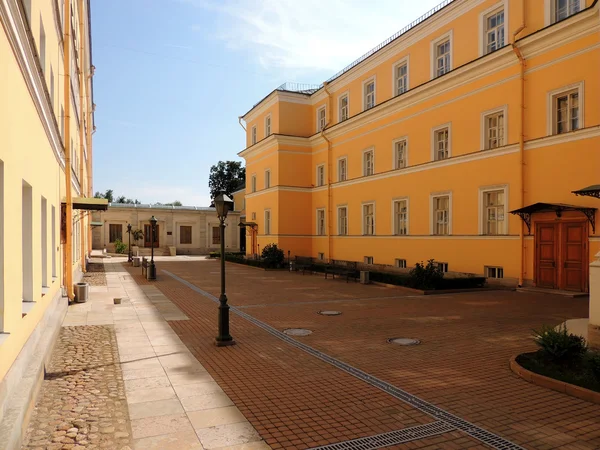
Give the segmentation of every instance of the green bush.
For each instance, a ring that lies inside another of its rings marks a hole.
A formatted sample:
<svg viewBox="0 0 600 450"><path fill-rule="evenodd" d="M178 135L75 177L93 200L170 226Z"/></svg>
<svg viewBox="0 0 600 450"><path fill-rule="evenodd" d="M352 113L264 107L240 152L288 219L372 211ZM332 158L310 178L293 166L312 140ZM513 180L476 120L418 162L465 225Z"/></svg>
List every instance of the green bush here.
<svg viewBox="0 0 600 450"><path fill-rule="evenodd" d="M583 337L568 333L566 326L564 324L556 328L545 325L538 331L534 330L534 340L543 355L554 362L569 361L575 360L580 358L587 352L587 345Z"/></svg>
<svg viewBox="0 0 600 450"><path fill-rule="evenodd" d="M267 267L272 268L279 268L283 266L284 260L285 258L283 250L279 249L276 244L267 244L263 249L261 255L262 259Z"/></svg>
<svg viewBox="0 0 600 450"><path fill-rule="evenodd" d="M125 253L127 249L127 245L123 243L120 239L116 239L114 243L115 247L115 252L119 254L123 254Z"/></svg>
<svg viewBox="0 0 600 450"><path fill-rule="evenodd" d="M587 356L587 360L588 366L589 366L591 371L596 378L596 379L600 380L600 353L594 352L588 352Z"/></svg>
<svg viewBox="0 0 600 450"><path fill-rule="evenodd" d="M410 288L425 290L431 290L431 288L419 284L415 279L411 279L410 274L401 273L379 272L370 271L370 278L372 281L399 286L412 287ZM442 278L434 289L442 290L445 289L464 289L483 288L486 282L486 277L461 277L459 278Z"/></svg>
<svg viewBox="0 0 600 450"><path fill-rule="evenodd" d="M439 288L443 278L443 274L435 263L433 259L429 259L426 265L422 263L416 263L414 268L409 273L408 285L411 287L426 290Z"/></svg>

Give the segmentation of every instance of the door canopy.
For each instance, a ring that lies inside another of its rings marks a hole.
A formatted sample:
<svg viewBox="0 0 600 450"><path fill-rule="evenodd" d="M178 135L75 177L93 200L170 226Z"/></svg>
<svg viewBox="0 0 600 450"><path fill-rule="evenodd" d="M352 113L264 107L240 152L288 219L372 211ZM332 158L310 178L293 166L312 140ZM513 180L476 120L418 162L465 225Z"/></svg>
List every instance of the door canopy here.
<svg viewBox="0 0 600 450"><path fill-rule="evenodd" d="M595 234L595 216L596 208L578 206L574 205L547 203L536 203L525 207L511 211L510 213L519 216L527 226L528 230L528 234L531 234L531 215L535 213L548 212L555 212L557 217L561 217L563 211L578 211L583 213L587 218L592 227L592 230Z"/></svg>

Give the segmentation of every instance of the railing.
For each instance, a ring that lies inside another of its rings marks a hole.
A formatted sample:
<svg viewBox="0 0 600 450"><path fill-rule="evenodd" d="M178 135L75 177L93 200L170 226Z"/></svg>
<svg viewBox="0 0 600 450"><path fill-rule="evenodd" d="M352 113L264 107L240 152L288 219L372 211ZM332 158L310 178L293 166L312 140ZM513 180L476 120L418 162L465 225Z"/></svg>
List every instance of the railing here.
<svg viewBox="0 0 600 450"><path fill-rule="evenodd" d="M279 86L276 90L281 91L286 91L302 93L311 94L313 93L322 87L322 85L308 84L304 83L286 82Z"/></svg>

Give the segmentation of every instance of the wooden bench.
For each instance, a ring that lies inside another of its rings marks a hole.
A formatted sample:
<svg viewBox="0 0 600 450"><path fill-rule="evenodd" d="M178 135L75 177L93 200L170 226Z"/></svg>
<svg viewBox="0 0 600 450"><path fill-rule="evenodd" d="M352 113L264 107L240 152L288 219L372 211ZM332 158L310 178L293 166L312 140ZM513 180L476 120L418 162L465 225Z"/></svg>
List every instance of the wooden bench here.
<svg viewBox="0 0 600 450"><path fill-rule="evenodd" d="M295 258L295 270L299 272L300 270L301 272L302 270L303 276L306 271L312 272L313 266L313 262L311 257L307 257L297 256Z"/></svg>
<svg viewBox="0 0 600 450"><path fill-rule="evenodd" d="M142 260L142 265L141 263L142 270L142 274L143 276L147 276L148 259L145 257L143 257Z"/></svg>
<svg viewBox="0 0 600 450"><path fill-rule="evenodd" d="M357 266L356 262L346 262L342 265L343 264L336 264L335 262L326 266L325 273L325 279L330 274L334 280L336 275L338 276L345 277L347 282L348 282L350 278L354 278L355 281L358 281L358 273Z"/></svg>

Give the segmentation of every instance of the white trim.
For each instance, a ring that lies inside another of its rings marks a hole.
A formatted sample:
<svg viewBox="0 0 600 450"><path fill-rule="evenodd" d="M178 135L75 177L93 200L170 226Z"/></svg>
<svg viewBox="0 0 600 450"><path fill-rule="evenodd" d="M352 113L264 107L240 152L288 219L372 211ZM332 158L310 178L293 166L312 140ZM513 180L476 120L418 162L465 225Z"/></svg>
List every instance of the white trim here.
<svg viewBox="0 0 600 450"><path fill-rule="evenodd" d="M322 163L316 166L316 175L314 187L319 187L326 186L326 177L327 175L325 171L325 165L326 164ZM322 168L323 170L323 183L319 185L319 169Z"/></svg>
<svg viewBox="0 0 600 450"><path fill-rule="evenodd" d="M431 136L430 149L431 147L430 155L431 161L443 161L452 158L452 122L448 122L437 126L431 129ZM441 130L446 128L448 129L448 149L447 147L448 154L447 158L441 159L436 159L435 157L437 152L436 143L436 133Z"/></svg>
<svg viewBox="0 0 600 450"><path fill-rule="evenodd" d="M264 189L269 189L271 186L271 172L270 168L264 170ZM269 182L267 183L267 178ZM268 178L267 176L268 173Z"/></svg>
<svg viewBox="0 0 600 450"><path fill-rule="evenodd" d="M508 0L500 0L500 1L492 5L479 13L479 37L478 41L479 45L478 50L478 54L480 57L486 55L487 46L486 42L487 32L486 25L487 17L496 12L502 9L504 12L504 44L507 45L510 43L509 34L510 29L509 26L509 4Z"/></svg>
<svg viewBox="0 0 600 450"><path fill-rule="evenodd" d="M361 203L361 235L366 236L371 236L371 237L376 235L376 202L373 200L368 200L370 201L365 201ZM373 205L373 233L374 234L370 235L365 234L365 221L364 206L368 206L366 205Z"/></svg>
<svg viewBox="0 0 600 450"><path fill-rule="evenodd" d="M507 116L508 105L507 104L485 111L481 112L480 127L480 150L492 150L490 149L486 149L486 142L487 138L486 133L486 118L487 116L501 112L503 113L504 121L504 128L503 145L495 148L499 148L505 146L509 141L508 136L508 114Z"/></svg>
<svg viewBox="0 0 600 450"><path fill-rule="evenodd" d="M479 188L478 207L478 233L483 236L491 236L484 233L484 209L483 197L486 192L497 191L503 190L504 196L504 233L495 235L494 236L509 235L509 227L508 212L510 211L509 204L509 184L502 184L498 185L483 186Z"/></svg>
<svg viewBox="0 0 600 450"><path fill-rule="evenodd" d="M397 67L405 64L407 68L406 81L406 88L404 93L410 89L410 55L405 56L393 64L392 65L392 93L391 98L401 95L397 93L397 86L396 71Z"/></svg>
<svg viewBox="0 0 600 450"><path fill-rule="evenodd" d="M349 100L350 96L349 94L349 90L346 90L337 97L337 107L338 111L337 116L337 121L338 123L342 122L341 113L341 105L340 105L342 98L346 97L347 99L347 118L344 120L348 120L351 116L350 115L350 104Z"/></svg>
<svg viewBox="0 0 600 450"><path fill-rule="evenodd" d="M404 196L402 197L398 197L392 198L391 203L392 210L391 211L392 220L391 221L391 234L395 236L406 236L410 234L410 201L408 196ZM396 225L395 208L395 204L401 201L406 201L406 235L396 234Z"/></svg>
<svg viewBox="0 0 600 450"><path fill-rule="evenodd" d="M375 148L376 147L372 146L368 148L363 150L361 154L362 160L362 176L365 177L369 177L375 175ZM367 152L372 152L372 174L367 175L366 173L365 160L365 156Z"/></svg>
<svg viewBox="0 0 600 450"><path fill-rule="evenodd" d="M272 217L271 214L271 210L272 209L268 208L264 210L263 221L263 226L264 230L263 231L263 235L271 235L272 233L272 225L271 221ZM268 229L267 231L267 212L269 216L268 226L269 224Z"/></svg>
<svg viewBox="0 0 600 450"><path fill-rule="evenodd" d="M377 104L377 88L376 75L373 75L362 82L361 92L362 96L362 108L361 112L370 109L374 109ZM373 107L366 109L366 93L365 91L366 85L371 83L372 81L374 85L373 96Z"/></svg>
<svg viewBox="0 0 600 450"><path fill-rule="evenodd" d="M327 120L327 106L326 104L321 106L316 109L316 133L319 133L324 130L327 126L328 125ZM324 111L325 115L324 122L324 124L322 128L320 128L320 111Z"/></svg>
<svg viewBox="0 0 600 450"><path fill-rule="evenodd" d="M438 76L436 68L436 52L437 46L447 40L449 41L450 51L449 59L450 61L450 66L444 75L452 71L454 67L453 62L453 55L454 51L453 40L453 29L450 30L434 39L430 41L430 79L432 80L438 78L443 75Z"/></svg>
<svg viewBox="0 0 600 450"><path fill-rule="evenodd" d="M316 213L315 218L316 222L315 235L318 236L326 236L327 234L326 212L326 209L323 207L319 207L321 208L316 208ZM323 211L323 234L319 233L319 212Z"/></svg>
<svg viewBox="0 0 600 450"><path fill-rule="evenodd" d="M547 119L547 136L559 135L554 133L554 120L555 116L554 111L554 101L555 97L565 92L573 90L578 90L579 112L579 126L578 130L585 128L584 112L585 110L585 85L583 80L579 82L564 86L547 92L546 121Z"/></svg>
<svg viewBox="0 0 600 450"><path fill-rule="evenodd" d="M548 26L558 22L554 22L554 13L553 15L554 10L555 0L544 0L544 26ZM579 6L581 12L586 8L585 0L579 0ZM562 19L565 20L567 19Z"/></svg>
<svg viewBox="0 0 600 450"><path fill-rule="evenodd" d="M336 215L337 231L336 235L339 236L348 236L349 234L349 215L348 213L349 209L347 204L343 204L341 205L337 205L336 208ZM346 211L346 233L342 235L341 233L340 235L340 219L339 210L341 209L345 209Z"/></svg>
<svg viewBox="0 0 600 450"><path fill-rule="evenodd" d="M445 236L452 235L452 212L453 208L452 191L442 191L438 192L430 193L429 199L430 235L435 236ZM448 235L436 235L434 232L434 212L433 203L435 199L441 197L449 197L448 206Z"/></svg>
<svg viewBox="0 0 600 450"><path fill-rule="evenodd" d="M337 171L337 181L339 182L346 181L349 179L348 174L348 158L345 154L345 156L338 157L336 161ZM341 160L345 160L345 179L343 180L340 179L340 167L339 165Z"/></svg>
<svg viewBox="0 0 600 450"><path fill-rule="evenodd" d="M272 125L271 113L270 113L266 115L264 119L264 137L266 138L273 134ZM268 129L268 133L267 130L267 119L269 122Z"/></svg>
<svg viewBox="0 0 600 450"><path fill-rule="evenodd" d="M409 139L408 135L407 135L397 138L392 141L392 166L393 170L399 170L407 168L409 165L408 157L409 147ZM407 142L406 143L405 150L405 158L404 156L405 163L405 167L401 168L396 167L397 160L396 155L396 144L403 141Z"/></svg>
<svg viewBox="0 0 600 450"><path fill-rule="evenodd" d="M555 145L582 140L589 139L600 136L600 126L597 126L589 128L581 129L566 133L539 138L525 143L525 150L531 150L539 148L549 147Z"/></svg>

